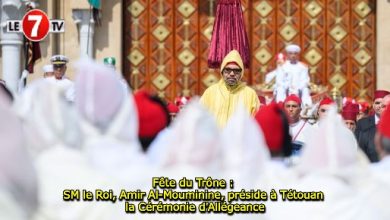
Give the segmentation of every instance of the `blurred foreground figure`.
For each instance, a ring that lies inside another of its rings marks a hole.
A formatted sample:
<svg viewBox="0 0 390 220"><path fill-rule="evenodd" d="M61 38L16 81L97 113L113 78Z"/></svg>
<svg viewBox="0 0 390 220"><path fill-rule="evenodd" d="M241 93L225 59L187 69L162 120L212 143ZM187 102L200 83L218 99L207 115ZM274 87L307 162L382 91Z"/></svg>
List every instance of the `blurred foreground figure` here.
<svg viewBox="0 0 390 220"><path fill-rule="evenodd" d="M76 112L68 101L67 101L65 96L66 92L65 88L56 86L55 84L51 83L44 79L40 79L33 82L27 87L16 101L14 107L15 110L24 123L24 132L27 140L26 145L31 154L34 158L46 150L58 146L66 146L74 148L80 147L81 143L80 129L78 125Z"/></svg>
<svg viewBox="0 0 390 220"><path fill-rule="evenodd" d="M222 161L224 177L226 179L235 179L235 188L239 189L244 188L249 189L258 187L256 183L259 177L263 175L266 171L266 164L270 159L270 154L264 137L261 128L250 114L246 110L244 106L239 105L237 109L228 122L222 133L221 139L222 143ZM262 107L266 108L267 106Z"/></svg>
<svg viewBox="0 0 390 220"><path fill-rule="evenodd" d="M92 61L93 60L80 60L77 65L77 76L75 84L76 92L76 108L79 114L81 130L84 139L82 150L90 166L97 171L130 187L131 186L138 188L149 186L150 180L148 173L148 169L142 149L138 139L138 119L137 108L135 104L133 95L129 93L121 84L113 69Z"/></svg>
<svg viewBox="0 0 390 220"><path fill-rule="evenodd" d="M323 192L322 201L301 202L293 201L288 201L284 202L280 200L276 203L270 205L270 219L335 219L339 220L350 219L387 219L374 203L370 202L365 198L366 192L366 188L375 185L370 175L368 161L359 149L356 141L352 132L344 126L340 116L337 114L335 106L331 106L327 111L325 118L323 118L317 129L312 131L306 146L303 151L300 163L294 170L300 178L294 183L290 187L298 192Z"/></svg>
<svg viewBox="0 0 390 220"><path fill-rule="evenodd" d="M32 162L24 146L25 144L25 140L22 131L22 126L20 121L12 111L6 96L0 90L0 120L1 118L0 130L1 143L0 150L0 219L31 219L38 206L36 173Z"/></svg>
<svg viewBox="0 0 390 220"><path fill-rule="evenodd" d="M39 207L34 217L35 220L52 219L96 219L96 215L102 219L106 219L102 213L107 212L107 208L95 203L85 203L65 202L61 196L64 189L93 189L105 187L110 184L105 185L106 180L104 180L91 169L80 150L81 142L80 130L77 122L78 120L74 107L66 99L64 89L45 80L41 79L33 82L21 95L14 107L17 113L24 123L23 130L26 137L26 145L34 159L34 163L37 173L38 183Z"/></svg>
<svg viewBox="0 0 390 220"><path fill-rule="evenodd" d="M284 165L288 166L292 165L289 159L293 152L292 147L291 137L289 132L289 128L288 119L282 107L275 103L272 103L263 107L256 113L255 118L262 130L268 147L272 157L277 161Z"/></svg>
<svg viewBox="0 0 390 220"><path fill-rule="evenodd" d="M9 89L7 87L5 81L1 80L0 81L0 89L6 100L10 102L8 103L12 103L14 99L13 95Z"/></svg>
<svg viewBox="0 0 390 220"><path fill-rule="evenodd" d="M161 99L156 96L150 96L147 92L143 91L138 91L134 96L136 107L137 107L139 123L139 135L138 135L143 151L146 152L150 144L155 138L161 130L162 130L170 124L170 116L165 104Z"/></svg>
<svg viewBox="0 0 390 220"><path fill-rule="evenodd" d="M199 99L193 98L189 104L184 108L169 128L164 132L164 136L152 144L150 148L149 156L152 162L158 165L165 172L180 177L180 175L190 176L195 174L192 172L203 174L217 174L220 168L220 134L213 118L201 104L199 104Z"/></svg>
<svg viewBox="0 0 390 220"><path fill-rule="evenodd" d="M235 111L239 103L242 102L245 107L250 114L254 116L260 105L256 92L241 81L244 71L244 66L239 51L233 50L227 54L222 63L220 69L222 79L218 83L211 86L205 91L201 98L201 103L216 117L218 126L220 127L224 127L230 117Z"/></svg>

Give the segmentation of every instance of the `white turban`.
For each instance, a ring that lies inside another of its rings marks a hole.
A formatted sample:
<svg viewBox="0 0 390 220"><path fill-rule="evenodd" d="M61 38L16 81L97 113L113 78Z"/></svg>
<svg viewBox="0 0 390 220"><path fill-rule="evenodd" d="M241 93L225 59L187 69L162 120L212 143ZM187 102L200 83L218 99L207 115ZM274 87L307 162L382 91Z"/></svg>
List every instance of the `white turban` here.
<svg viewBox="0 0 390 220"><path fill-rule="evenodd" d="M54 72L53 65L49 64L51 65L47 65L43 66L43 67L42 69L44 73L50 72Z"/></svg>
<svg viewBox="0 0 390 220"><path fill-rule="evenodd" d="M286 49L287 52L291 52L300 53L301 49L298 45L295 44L291 44L287 46Z"/></svg>

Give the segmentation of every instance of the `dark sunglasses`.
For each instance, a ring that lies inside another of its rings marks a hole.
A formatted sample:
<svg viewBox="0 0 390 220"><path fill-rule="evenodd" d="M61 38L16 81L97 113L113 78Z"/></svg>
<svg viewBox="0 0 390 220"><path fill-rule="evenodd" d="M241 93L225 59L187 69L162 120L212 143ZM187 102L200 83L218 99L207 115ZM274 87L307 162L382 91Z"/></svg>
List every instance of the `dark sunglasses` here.
<svg viewBox="0 0 390 220"><path fill-rule="evenodd" d="M233 70L233 73L237 75L241 73L242 71L242 69L238 69L228 68L224 68L223 71L224 74L228 74L232 72Z"/></svg>

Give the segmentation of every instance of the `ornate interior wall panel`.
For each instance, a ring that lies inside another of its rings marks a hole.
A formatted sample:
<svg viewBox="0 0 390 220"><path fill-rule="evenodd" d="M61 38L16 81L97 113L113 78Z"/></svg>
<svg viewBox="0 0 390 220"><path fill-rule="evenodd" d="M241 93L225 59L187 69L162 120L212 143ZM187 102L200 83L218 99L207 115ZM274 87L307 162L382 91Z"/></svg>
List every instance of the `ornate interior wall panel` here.
<svg viewBox="0 0 390 220"><path fill-rule="evenodd" d="M253 10L252 17L249 24L251 27L252 34L251 35L251 49L252 53L251 66L250 72L252 73L252 84L258 85L262 83L264 79L264 75L272 70L275 66L275 60L273 55L277 53L276 46L276 35L277 31L275 27L277 27L277 12L276 7L277 3L273 0L262 0L260 1L253 1L252 6Z"/></svg>
<svg viewBox="0 0 390 220"><path fill-rule="evenodd" d="M328 86L330 90L335 87L341 90L343 95L371 99L375 86L375 55L376 51L375 32L375 0L242 0L246 29L249 36L251 55L251 67L246 72L244 79L251 85L256 88L263 82L265 74L275 68L275 55L284 50L285 45L293 42L302 46L301 60L310 67L311 82ZM171 99L178 95L200 95L207 87L216 82L220 77L218 70L208 69L207 64L208 48L211 36L217 0L126 0L124 10L124 74L135 89L144 88L157 92L162 96Z"/></svg>
<svg viewBox="0 0 390 220"><path fill-rule="evenodd" d="M197 5L188 0L176 0L176 10L175 21L175 50L177 54L175 55L176 61L176 70L177 74L175 82L176 82L175 94L189 96L198 92L197 80L199 77L199 55L199 49L198 32L199 26Z"/></svg>
<svg viewBox="0 0 390 220"><path fill-rule="evenodd" d="M350 25L352 35L351 36L351 46L350 51L352 52L353 56L351 60L351 70L348 79L351 79L349 91L349 93L356 97L371 97L375 89L376 77L376 64L375 60L376 50L376 23L374 13L375 15L375 0L371 0L369 1L353 1L352 5L351 18L352 19Z"/></svg>
<svg viewBox="0 0 390 220"><path fill-rule="evenodd" d="M211 40L212 33L215 16L216 0L198 0L199 20L199 27L198 31L199 39L199 51L198 55L199 59L199 78L197 79L198 89L198 93L196 94L201 94L204 90L214 83L215 83L219 80L220 76L219 72L213 69L209 69L207 65L207 61L209 50L209 44Z"/></svg>
<svg viewBox="0 0 390 220"><path fill-rule="evenodd" d="M328 30L327 37L327 68L324 74L327 78L331 86L339 89L344 92L348 92L349 87L347 83L350 72L350 55L352 51L350 51L351 38L350 25L350 12L349 7L350 5L349 0L328 0L327 4L328 6L327 23L326 25Z"/></svg>
<svg viewBox="0 0 390 220"><path fill-rule="evenodd" d="M325 10L326 6L323 1L318 1L306 0L302 2L301 11L302 20L301 27L302 34L301 43L302 48L303 52L301 56L304 61L310 66L310 77L312 82L316 84L326 84L326 75L321 73L326 73L326 35L328 30L325 25L327 20Z"/></svg>

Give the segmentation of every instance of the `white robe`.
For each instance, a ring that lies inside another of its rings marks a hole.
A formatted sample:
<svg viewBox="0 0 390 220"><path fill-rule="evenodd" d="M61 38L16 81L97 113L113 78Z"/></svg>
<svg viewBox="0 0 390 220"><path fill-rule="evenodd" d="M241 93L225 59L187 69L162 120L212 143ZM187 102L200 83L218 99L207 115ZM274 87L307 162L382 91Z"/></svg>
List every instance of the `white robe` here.
<svg viewBox="0 0 390 220"><path fill-rule="evenodd" d="M75 98L75 94L74 85L73 81L70 80L66 78L61 78L63 79L59 80L54 77L49 77L44 79L64 89L66 98L69 101L73 102Z"/></svg>
<svg viewBox="0 0 390 220"><path fill-rule="evenodd" d="M301 97L303 105L312 105L312 101L310 95L309 85L310 81L309 73L307 65L306 65L301 62L294 64L293 65L290 61L286 61L285 63L279 66L275 70L271 72L266 75L266 83L271 81L276 76L274 90L276 94L276 102L285 101L286 96L288 90L288 94L297 94L298 96L301 91Z"/></svg>
<svg viewBox="0 0 390 220"><path fill-rule="evenodd" d="M308 137L308 129L309 131L312 125L310 123L306 122L306 124L304 120L300 120L296 123L292 124L290 124L290 134L293 140L293 141L297 141L305 143Z"/></svg>

